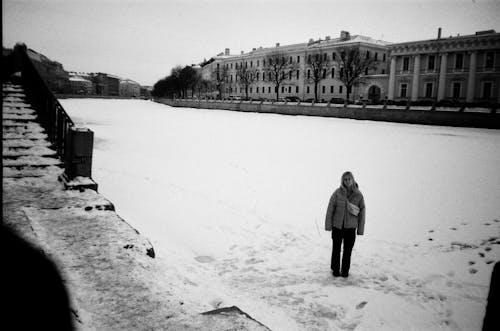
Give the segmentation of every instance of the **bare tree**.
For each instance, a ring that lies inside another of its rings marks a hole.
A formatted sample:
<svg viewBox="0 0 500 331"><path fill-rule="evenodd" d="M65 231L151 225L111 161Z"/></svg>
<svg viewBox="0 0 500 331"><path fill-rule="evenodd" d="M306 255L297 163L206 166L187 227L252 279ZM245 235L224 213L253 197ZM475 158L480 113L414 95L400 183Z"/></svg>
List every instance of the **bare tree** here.
<svg viewBox="0 0 500 331"><path fill-rule="evenodd" d="M318 93L319 95L318 87L321 81L326 78L327 73L331 65L326 53L322 53L319 49L307 54L307 60L306 64L308 69L307 80L312 82L314 85L315 102L318 102Z"/></svg>
<svg viewBox="0 0 500 331"><path fill-rule="evenodd" d="M211 78L219 93L219 98L222 99L223 93L223 91L228 79L228 69L226 65L218 63L216 67L212 72L212 76Z"/></svg>
<svg viewBox="0 0 500 331"><path fill-rule="evenodd" d="M245 94L247 100L248 98L248 90L251 85L255 82L256 78L257 71L253 69L249 69L247 65L248 64L241 64L237 69L236 73L237 75L237 79L239 79L239 85L245 89Z"/></svg>
<svg viewBox="0 0 500 331"><path fill-rule="evenodd" d="M340 79L344 84L346 86L347 100L349 100L349 95L353 86L358 86L362 81L361 75L369 70L376 69L378 62L374 58L361 53L359 46L346 46L338 48L340 71Z"/></svg>
<svg viewBox="0 0 500 331"><path fill-rule="evenodd" d="M265 72L270 76L269 80L274 83L275 87L276 99L279 100L279 88L285 80L289 79L289 72L295 70L296 66L296 63L293 63L292 58L285 53L281 51L275 51L268 55L265 59L265 66L264 64Z"/></svg>

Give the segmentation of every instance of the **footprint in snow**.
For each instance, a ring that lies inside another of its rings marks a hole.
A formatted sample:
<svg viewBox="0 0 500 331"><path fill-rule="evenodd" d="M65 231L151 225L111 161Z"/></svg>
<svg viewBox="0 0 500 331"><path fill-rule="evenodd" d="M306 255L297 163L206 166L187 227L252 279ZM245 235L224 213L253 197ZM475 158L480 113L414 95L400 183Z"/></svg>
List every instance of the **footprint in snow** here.
<svg viewBox="0 0 500 331"><path fill-rule="evenodd" d="M473 261L469 261L468 263L469 265L473 265L477 262Z"/></svg>
<svg viewBox="0 0 500 331"><path fill-rule="evenodd" d="M492 224L490 223L484 223L485 226L490 226Z"/></svg>
<svg viewBox="0 0 500 331"><path fill-rule="evenodd" d="M452 228L449 229L455 231L458 229L456 227L452 227Z"/></svg>
<svg viewBox="0 0 500 331"><path fill-rule="evenodd" d="M487 264L491 264L495 261L493 260L486 260L485 263Z"/></svg>
<svg viewBox="0 0 500 331"><path fill-rule="evenodd" d="M485 254L483 252L479 252L478 255L483 258L485 257Z"/></svg>
<svg viewBox="0 0 500 331"><path fill-rule="evenodd" d="M364 308L367 303L367 301L363 301L359 303L356 307L356 309L359 309L357 310Z"/></svg>
<svg viewBox="0 0 500 331"><path fill-rule="evenodd" d="M491 247L485 247L485 251L489 252L490 250L491 252Z"/></svg>
<svg viewBox="0 0 500 331"><path fill-rule="evenodd" d="M214 261L215 259L213 257L209 256L196 256L194 259L199 262L202 263L209 263Z"/></svg>
<svg viewBox="0 0 500 331"><path fill-rule="evenodd" d="M478 270L474 268L470 268L469 271L470 274L474 274L478 272Z"/></svg>

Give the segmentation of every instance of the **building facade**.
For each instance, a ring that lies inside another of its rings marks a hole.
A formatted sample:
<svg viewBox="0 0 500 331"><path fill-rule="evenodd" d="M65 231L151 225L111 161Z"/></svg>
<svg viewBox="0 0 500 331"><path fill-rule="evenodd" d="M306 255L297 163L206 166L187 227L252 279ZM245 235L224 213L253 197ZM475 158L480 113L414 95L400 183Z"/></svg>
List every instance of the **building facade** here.
<svg viewBox="0 0 500 331"><path fill-rule="evenodd" d="M388 45L390 61L388 88L388 100L430 100L435 101L448 100L461 103L486 102L500 102L500 34L493 30L478 32L472 35L441 38L441 30L439 30L437 39L401 43Z"/></svg>
<svg viewBox="0 0 500 331"><path fill-rule="evenodd" d="M73 94L86 95L90 95L94 94L94 84L89 79L85 79L84 77L70 73L68 93Z"/></svg>
<svg viewBox="0 0 500 331"><path fill-rule="evenodd" d="M141 95L141 88L140 84L132 80L128 79L121 79L119 84L119 94L120 96L129 97L140 97Z"/></svg>
<svg viewBox="0 0 500 331"><path fill-rule="evenodd" d="M362 55L377 60L377 67L361 74L362 83L353 87L350 96L350 100L365 99L372 99L377 101L387 96L388 67L387 42L360 35L351 36L348 32L342 31L339 38L327 38L297 44L281 46L278 42L275 47L266 48L258 47L247 53L242 52L238 55L231 55L229 49L201 64L202 78L209 81L215 81L214 75L224 69L228 73L221 89L210 89L209 96L222 98L245 97L247 92L245 86L238 79L238 68L244 66L252 70L255 74L255 79L248 88L248 97L254 99L276 99L275 85L272 81L266 61L270 55L281 54L290 65L290 69L285 72L286 78L279 88L279 98L295 97L301 100L312 100L315 96L315 86L311 72L309 57L318 55L322 57L326 64L322 69L321 80L318 85L318 100L327 102L333 99L345 99L347 95L346 88L340 79L341 69L339 49L343 47L358 46Z"/></svg>

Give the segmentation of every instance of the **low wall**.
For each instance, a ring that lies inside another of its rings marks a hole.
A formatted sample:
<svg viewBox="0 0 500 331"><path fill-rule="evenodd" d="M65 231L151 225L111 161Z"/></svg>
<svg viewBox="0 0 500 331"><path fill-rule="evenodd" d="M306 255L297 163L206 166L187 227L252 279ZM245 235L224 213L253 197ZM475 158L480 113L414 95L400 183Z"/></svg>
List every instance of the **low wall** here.
<svg viewBox="0 0 500 331"><path fill-rule="evenodd" d="M463 127L475 127L479 128L500 129L500 114L496 113L462 112L458 110L454 111L426 110L402 109L389 106L385 109L370 107L343 106L322 104L313 105L304 103L266 102L203 100L170 99L156 98L154 101L176 107L215 109L229 110L247 112L270 113L289 115L298 115L343 118L415 124Z"/></svg>
<svg viewBox="0 0 500 331"><path fill-rule="evenodd" d="M95 95L69 94L55 94L56 98L59 99L78 98L82 98L103 99L145 99L145 97L141 96L142 97L123 96L119 96L99 95Z"/></svg>

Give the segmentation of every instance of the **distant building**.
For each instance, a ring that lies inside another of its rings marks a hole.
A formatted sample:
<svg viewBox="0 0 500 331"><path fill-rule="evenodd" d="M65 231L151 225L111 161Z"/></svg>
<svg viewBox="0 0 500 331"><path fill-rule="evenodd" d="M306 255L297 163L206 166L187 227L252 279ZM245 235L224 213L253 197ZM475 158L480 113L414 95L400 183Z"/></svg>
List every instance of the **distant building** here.
<svg viewBox="0 0 500 331"><path fill-rule="evenodd" d="M119 94L120 96L131 97L140 97L141 93L141 88L140 84L132 80L128 79L121 79L119 85Z"/></svg>
<svg viewBox="0 0 500 331"><path fill-rule="evenodd" d="M388 98L392 100L434 100L438 101L446 99L461 102L500 102L500 34L493 30L478 32L472 35L441 38L441 29L439 29L438 38L434 39L393 44L388 46L390 59L390 74L388 84Z"/></svg>
<svg viewBox="0 0 500 331"><path fill-rule="evenodd" d="M70 72L69 75L69 84L68 93L72 94L89 95L95 94L95 89L93 84L89 75L84 73L80 73Z"/></svg>
<svg viewBox="0 0 500 331"><path fill-rule="evenodd" d="M224 88L222 97L245 96L244 88L238 84L237 67L245 65L257 71L256 80L249 89L249 98L257 98L274 99L276 94L273 83L268 78L265 63L266 57L276 52L280 52L296 66L294 70L286 73L288 77L280 88L280 98L294 96L304 100L314 98L314 85L311 81L310 69L307 64L307 58L312 54L321 54L329 64L328 69L323 72L324 79L320 82L318 94L320 100L328 101L335 97L345 99L347 93L346 88L340 79L341 70L338 51L341 46L358 46L363 56L372 57L379 62L377 66L373 71L362 73L363 83L353 89L350 94L350 98L356 99L361 98L379 100L387 95L388 66L387 57L387 42L360 35L351 36L349 32L342 31L338 38L332 38L328 36L324 39L315 40L311 39L310 42L281 46L278 42L275 47L263 48L255 48L250 52L232 56L229 49L202 63L202 79L212 81L214 72L223 67L227 68L228 75ZM213 90L209 95L215 96L218 92Z"/></svg>
<svg viewBox="0 0 500 331"><path fill-rule="evenodd" d="M95 91L97 95L110 96L118 96L119 94L120 78L116 76L111 75L104 73L91 73L92 81L95 86Z"/></svg>
<svg viewBox="0 0 500 331"><path fill-rule="evenodd" d="M141 86L140 89L140 96L143 98L150 98L151 96L152 86Z"/></svg>
<svg viewBox="0 0 500 331"><path fill-rule="evenodd" d="M69 85L69 74L64 69L61 63L48 59L47 57L33 50L29 49L28 48L27 53L29 57L49 88L53 93L66 93Z"/></svg>

